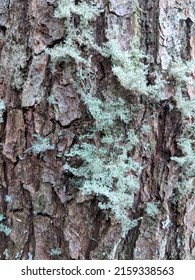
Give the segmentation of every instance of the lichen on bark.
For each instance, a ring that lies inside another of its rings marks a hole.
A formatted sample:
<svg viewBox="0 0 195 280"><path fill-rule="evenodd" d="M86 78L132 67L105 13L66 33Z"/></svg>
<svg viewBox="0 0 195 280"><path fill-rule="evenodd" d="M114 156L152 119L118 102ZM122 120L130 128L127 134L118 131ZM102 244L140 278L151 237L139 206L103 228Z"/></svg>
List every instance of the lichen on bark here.
<svg viewBox="0 0 195 280"><path fill-rule="evenodd" d="M70 30L64 27L64 20L54 17L54 13L59 1L54 0L0 1L0 98L5 104L0 125L0 211L6 218L4 222L11 230L9 237L0 231L0 259L28 259L29 255L36 259L195 259L195 249L193 220L194 212L194 177L192 177L192 188L189 193L184 182L185 193L181 193L182 174L182 166L178 167L172 157L182 158L187 155L182 151L179 140L181 136L192 137L185 127L193 128L194 116L183 117L181 107L178 108L178 100L175 96L177 80L169 74L171 60L186 62L195 59L194 20L194 9L192 1L145 0L135 1L97 1L102 11L90 27L94 31L90 47L95 43L100 47L109 39L114 29L115 38L123 51L129 50L134 36L139 33L140 49L149 57L149 72L146 78L148 85L154 86L157 73L166 81L158 96L158 102L142 94L135 94L122 86L117 78L112 72L112 61L110 56L104 56L98 47L91 53L82 41L80 49L84 61L91 55L91 62L96 78L96 94L98 98L112 97L113 90L117 93L117 98L122 97L131 114L131 125L138 135L139 143L132 151L134 158L143 168L140 174L136 174L140 184L134 196L134 203L128 213L130 219L142 218L135 227L122 237L119 223L107 212L99 210L97 196L83 196L78 189L72 187L72 174L64 171L65 156L75 144L80 143L79 137L86 134L94 121L81 96L75 87L77 65L72 61L58 61L55 65L51 65L51 59L45 49L53 50L65 41ZM25 152L31 149L35 133L50 140L55 149L49 149L39 154ZM194 89L191 85L182 89L182 97L186 102L194 99ZM155 219L147 213L147 204L156 203L159 212ZM94 136L94 144L99 147L103 135L97 132ZM79 26L79 17L75 13L73 17L74 26ZM61 254L57 255L50 254L54 248L59 248ZM126 136L127 128L124 124L121 132ZM189 76L194 84L194 71ZM142 64L147 64L148 60L143 57ZM11 197L9 201L4 198Z"/></svg>

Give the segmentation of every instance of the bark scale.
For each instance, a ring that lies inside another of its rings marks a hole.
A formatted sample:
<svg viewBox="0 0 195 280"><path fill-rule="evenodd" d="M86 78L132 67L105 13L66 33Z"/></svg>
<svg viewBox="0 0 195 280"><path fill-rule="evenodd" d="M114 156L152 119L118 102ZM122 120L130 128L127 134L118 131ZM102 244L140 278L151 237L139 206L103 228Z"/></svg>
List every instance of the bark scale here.
<svg viewBox="0 0 195 280"><path fill-rule="evenodd" d="M68 151L80 135L84 134L91 120L88 116L78 94L71 85L72 69L64 69L63 64L57 64L55 73L51 71L49 55L42 51L42 45L52 49L56 45L64 41L66 36L62 20L54 19L53 15L57 0L0 0L0 97L6 105L6 110L3 114L4 122L0 124L1 151L0 156L0 211L6 218L5 222L12 230L9 236L0 231L0 259L27 259L32 255L33 259L170 259L195 259L195 229L194 225L195 211L195 196L191 193L175 203L173 199L177 193L177 185L180 172L171 157L182 155L176 143L188 121L183 121L180 111L176 108L174 98L175 88L171 83L165 88L159 105L147 104L141 98L131 97L131 102L140 106L139 112L133 116L136 130L140 130L143 124L150 125L150 133L143 134L140 139L141 147L137 152L137 158L144 168L140 178L140 187L136 194L134 206L130 214L131 219L142 218L137 227L131 230L125 240L121 239L119 226L107 219L105 213L99 210L95 197L87 199L82 197L78 190L69 188L69 178L63 169L64 162L63 153ZM165 73L172 55L179 54L183 60L195 59L195 18L194 1L160 0L140 0L140 29L142 50L153 58L151 68L158 64ZM136 13L137 1L102 0L105 11L97 21L97 41L101 42L105 40L105 30L111 30L118 25L125 36L118 35L121 46L127 48L136 32ZM112 74L110 61L100 56L93 56L96 64L98 85L100 89L105 89L109 92L113 89L117 89L125 97L126 91ZM45 137L49 136L56 148L38 156L25 151L31 147L34 133ZM153 201L159 201L161 212L155 219L150 218L140 206ZM57 104L52 107L47 98L54 92ZM51 252L53 248L60 248L61 252L60 256L52 256ZM189 98L193 99L195 95L192 89L189 89ZM5 196L11 197L11 201L6 201ZM170 111L170 103L174 109ZM146 147L150 146L150 153Z"/></svg>

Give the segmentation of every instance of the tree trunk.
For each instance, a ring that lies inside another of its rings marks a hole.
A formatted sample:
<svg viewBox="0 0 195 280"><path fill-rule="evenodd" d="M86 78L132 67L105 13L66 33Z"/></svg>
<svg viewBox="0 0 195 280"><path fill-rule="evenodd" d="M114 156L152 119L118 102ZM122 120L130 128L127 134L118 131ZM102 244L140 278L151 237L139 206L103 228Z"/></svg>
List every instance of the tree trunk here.
<svg viewBox="0 0 195 280"><path fill-rule="evenodd" d="M51 51L66 39L67 34L63 19L54 18L54 11L58 4L56 0L0 0L0 51L1 55L0 74L0 97L3 102L1 111L3 120L0 124L1 147L0 158L0 211L4 216L0 222L0 259L164 259L195 259L195 198L193 190L186 190L182 192L178 186L184 178L180 176L183 170L172 157L182 157L182 149L177 142L188 125L193 123L193 117L184 117L175 98L175 82L166 76L171 60L175 57L184 61L195 60L195 1L159 0L121 0L97 1L104 10L96 21L96 41L100 44L105 42L115 28L119 30L117 39L122 49L127 50L136 33L140 36L141 50L151 58L149 67L153 69L158 66L166 83L159 94L160 102L140 95L130 94L112 73L112 59L94 52L92 58L97 75L97 91L117 91L118 96L123 97L126 103L138 108L132 114L132 123L139 137L139 145L133 150L133 156L142 167L139 177L139 187L135 193L133 206L129 211L129 219L138 219L138 224L122 237L119 222L109 215L109 210L100 210L96 195L84 196L79 189L71 187L70 179L74 176L63 168L67 158L63 153L68 153L75 143L79 143L78 137L85 134L93 121L79 94L73 86L75 63L58 62L52 64L50 56L42 47L46 47ZM189 100L195 99L195 94L192 87L188 87L188 91L184 93ZM156 203L159 214L150 213L152 203ZM34 148L34 144L48 138L44 146ZM153 83L153 76L148 75L148 85ZM96 146L100 145L98 138L102 136L97 133ZM140 77L136 77L138 85ZM55 100L51 99L55 94Z"/></svg>

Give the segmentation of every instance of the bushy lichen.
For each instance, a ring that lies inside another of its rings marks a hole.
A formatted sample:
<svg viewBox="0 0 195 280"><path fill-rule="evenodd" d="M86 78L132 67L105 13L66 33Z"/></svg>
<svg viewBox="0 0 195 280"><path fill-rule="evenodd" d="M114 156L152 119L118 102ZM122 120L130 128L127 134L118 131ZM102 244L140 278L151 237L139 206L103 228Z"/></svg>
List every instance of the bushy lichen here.
<svg viewBox="0 0 195 280"><path fill-rule="evenodd" d="M139 175L142 169L139 163L135 160L133 149L139 146L139 141L131 121L132 117L129 104L121 96L102 92L100 97L97 92L96 74L92 65L92 57L94 52L98 52L103 56L111 60L112 72L129 95L144 96L145 100L159 102L164 86L168 83L166 77L160 74L160 70L150 70L150 59L140 50L140 10L138 0L136 4L136 34L128 49L123 49L118 40L114 29L107 37L108 41L100 47L95 41L95 31L92 23L96 20L102 11L94 0L89 3L83 2L76 4L72 1L60 1L55 13L56 18L63 18L66 30L66 37L65 42L51 50L46 50L51 56L53 61L62 60L66 63L75 62L77 70L75 79L73 83L87 108L89 113L94 120L93 126L86 135L81 137L78 144L74 145L66 157L70 159L79 160L76 164L65 163L64 169L72 173L78 180L78 186L84 195L95 194L99 202L99 207L104 210L109 210L121 225L123 237L129 229L136 226L137 222L129 220L129 211L134 202L134 194L139 186ZM194 116L194 102L183 97L183 93L191 84L190 69L191 63L175 62L173 59L166 75L175 82L175 100L178 108L184 116ZM174 157L172 159L187 166L192 165L188 173L184 172L187 177L194 172L193 166L194 156L192 149L195 142L187 137L185 141L181 138L178 143L183 150L185 155L179 159ZM153 219L159 210L156 203L147 203L145 210ZM148 126L140 131L141 135L148 133ZM148 77L152 72L154 78L151 83ZM156 149L152 148L151 153ZM76 25L73 20L76 19Z"/></svg>
<svg viewBox="0 0 195 280"><path fill-rule="evenodd" d="M37 134L34 134L34 136L36 139L36 141L32 142L32 146L28 149L27 148L26 152L31 152L36 155L39 154L41 154L47 151L48 150L53 150L55 146L50 144L50 139L46 137L47 138L44 138Z"/></svg>
<svg viewBox="0 0 195 280"><path fill-rule="evenodd" d="M3 121L3 113L4 113L6 109L5 104L3 100L0 100L0 123L4 122Z"/></svg>
<svg viewBox="0 0 195 280"><path fill-rule="evenodd" d="M6 236L10 235L11 231L11 229L9 227L5 225L3 221L5 220L5 216L1 213L0 214L0 232L6 233L5 234Z"/></svg>

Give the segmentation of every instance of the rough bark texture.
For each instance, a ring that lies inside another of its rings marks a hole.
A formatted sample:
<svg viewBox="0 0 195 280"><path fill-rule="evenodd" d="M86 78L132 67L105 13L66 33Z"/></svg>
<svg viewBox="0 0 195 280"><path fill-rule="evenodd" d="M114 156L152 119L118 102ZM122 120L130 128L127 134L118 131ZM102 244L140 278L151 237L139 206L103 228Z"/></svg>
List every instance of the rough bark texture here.
<svg viewBox="0 0 195 280"><path fill-rule="evenodd" d="M168 104L173 104L174 87L170 86L165 88L159 108L154 110L152 104L142 103L142 100L134 97L134 103L139 103L141 110L134 117L135 127L138 131L143 124L150 125L151 131L140 138L141 148L137 153L138 160L145 167L140 177L140 188L136 193L134 207L130 214L131 218L143 217L136 228L130 230L125 240L121 240L119 226L110 222L104 212L100 211L94 197L84 198L77 189L69 188L68 176L64 170L64 158L60 156L69 150L79 136L84 133L91 120L87 115L79 96L71 85L72 69L65 69L61 63L56 66L57 70L52 74L49 55L42 51L42 45L51 48L65 39L63 20L54 19L53 14L57 0L0 0L0 52L1 56L0 81L0 97L6 105L6 110L3 115L4 122L0 124L1 149L0 156L0 211L6 218L5 222L12 230L8 237L0 231L0 259L27 259L32 255L33 259L114 259L195 259L195 253L195 196L189 196L175 204L170 201L178 178L178 171L170 156L180 156L181 152L176 143L184 125L181 114L177 109L169 110ZM145 52L153 57L153 64L158 64L164 72L174 52L178 52L183 59L195 59L195 1L179 0L140 0L141 16L141 47ZM119 39L122 47L127 48L136 29L136 0L103 0L102 4L105 8L105 12L97 21L97 40L104 41L105 29L111 30L114 24L122 29L125 35ZM110 90L115 87L124 96L125 91L112 76L109 59L96 56L94 60L96 64L99 88ZM55 148L40 155L35 155L25 151L30 148L34 139L33 134L39 134L50 139ZM155 200L160 202L161 214L152 220L139 206ZM57 102L51 106L47 99L54 91ZM52 248L61 248L60 256L51 256ZM151 154L144 146L151 145ZM189 90L190 97L194 99L194 92ZM12 198L10 202L5 201L6 195Z"/></svg>

